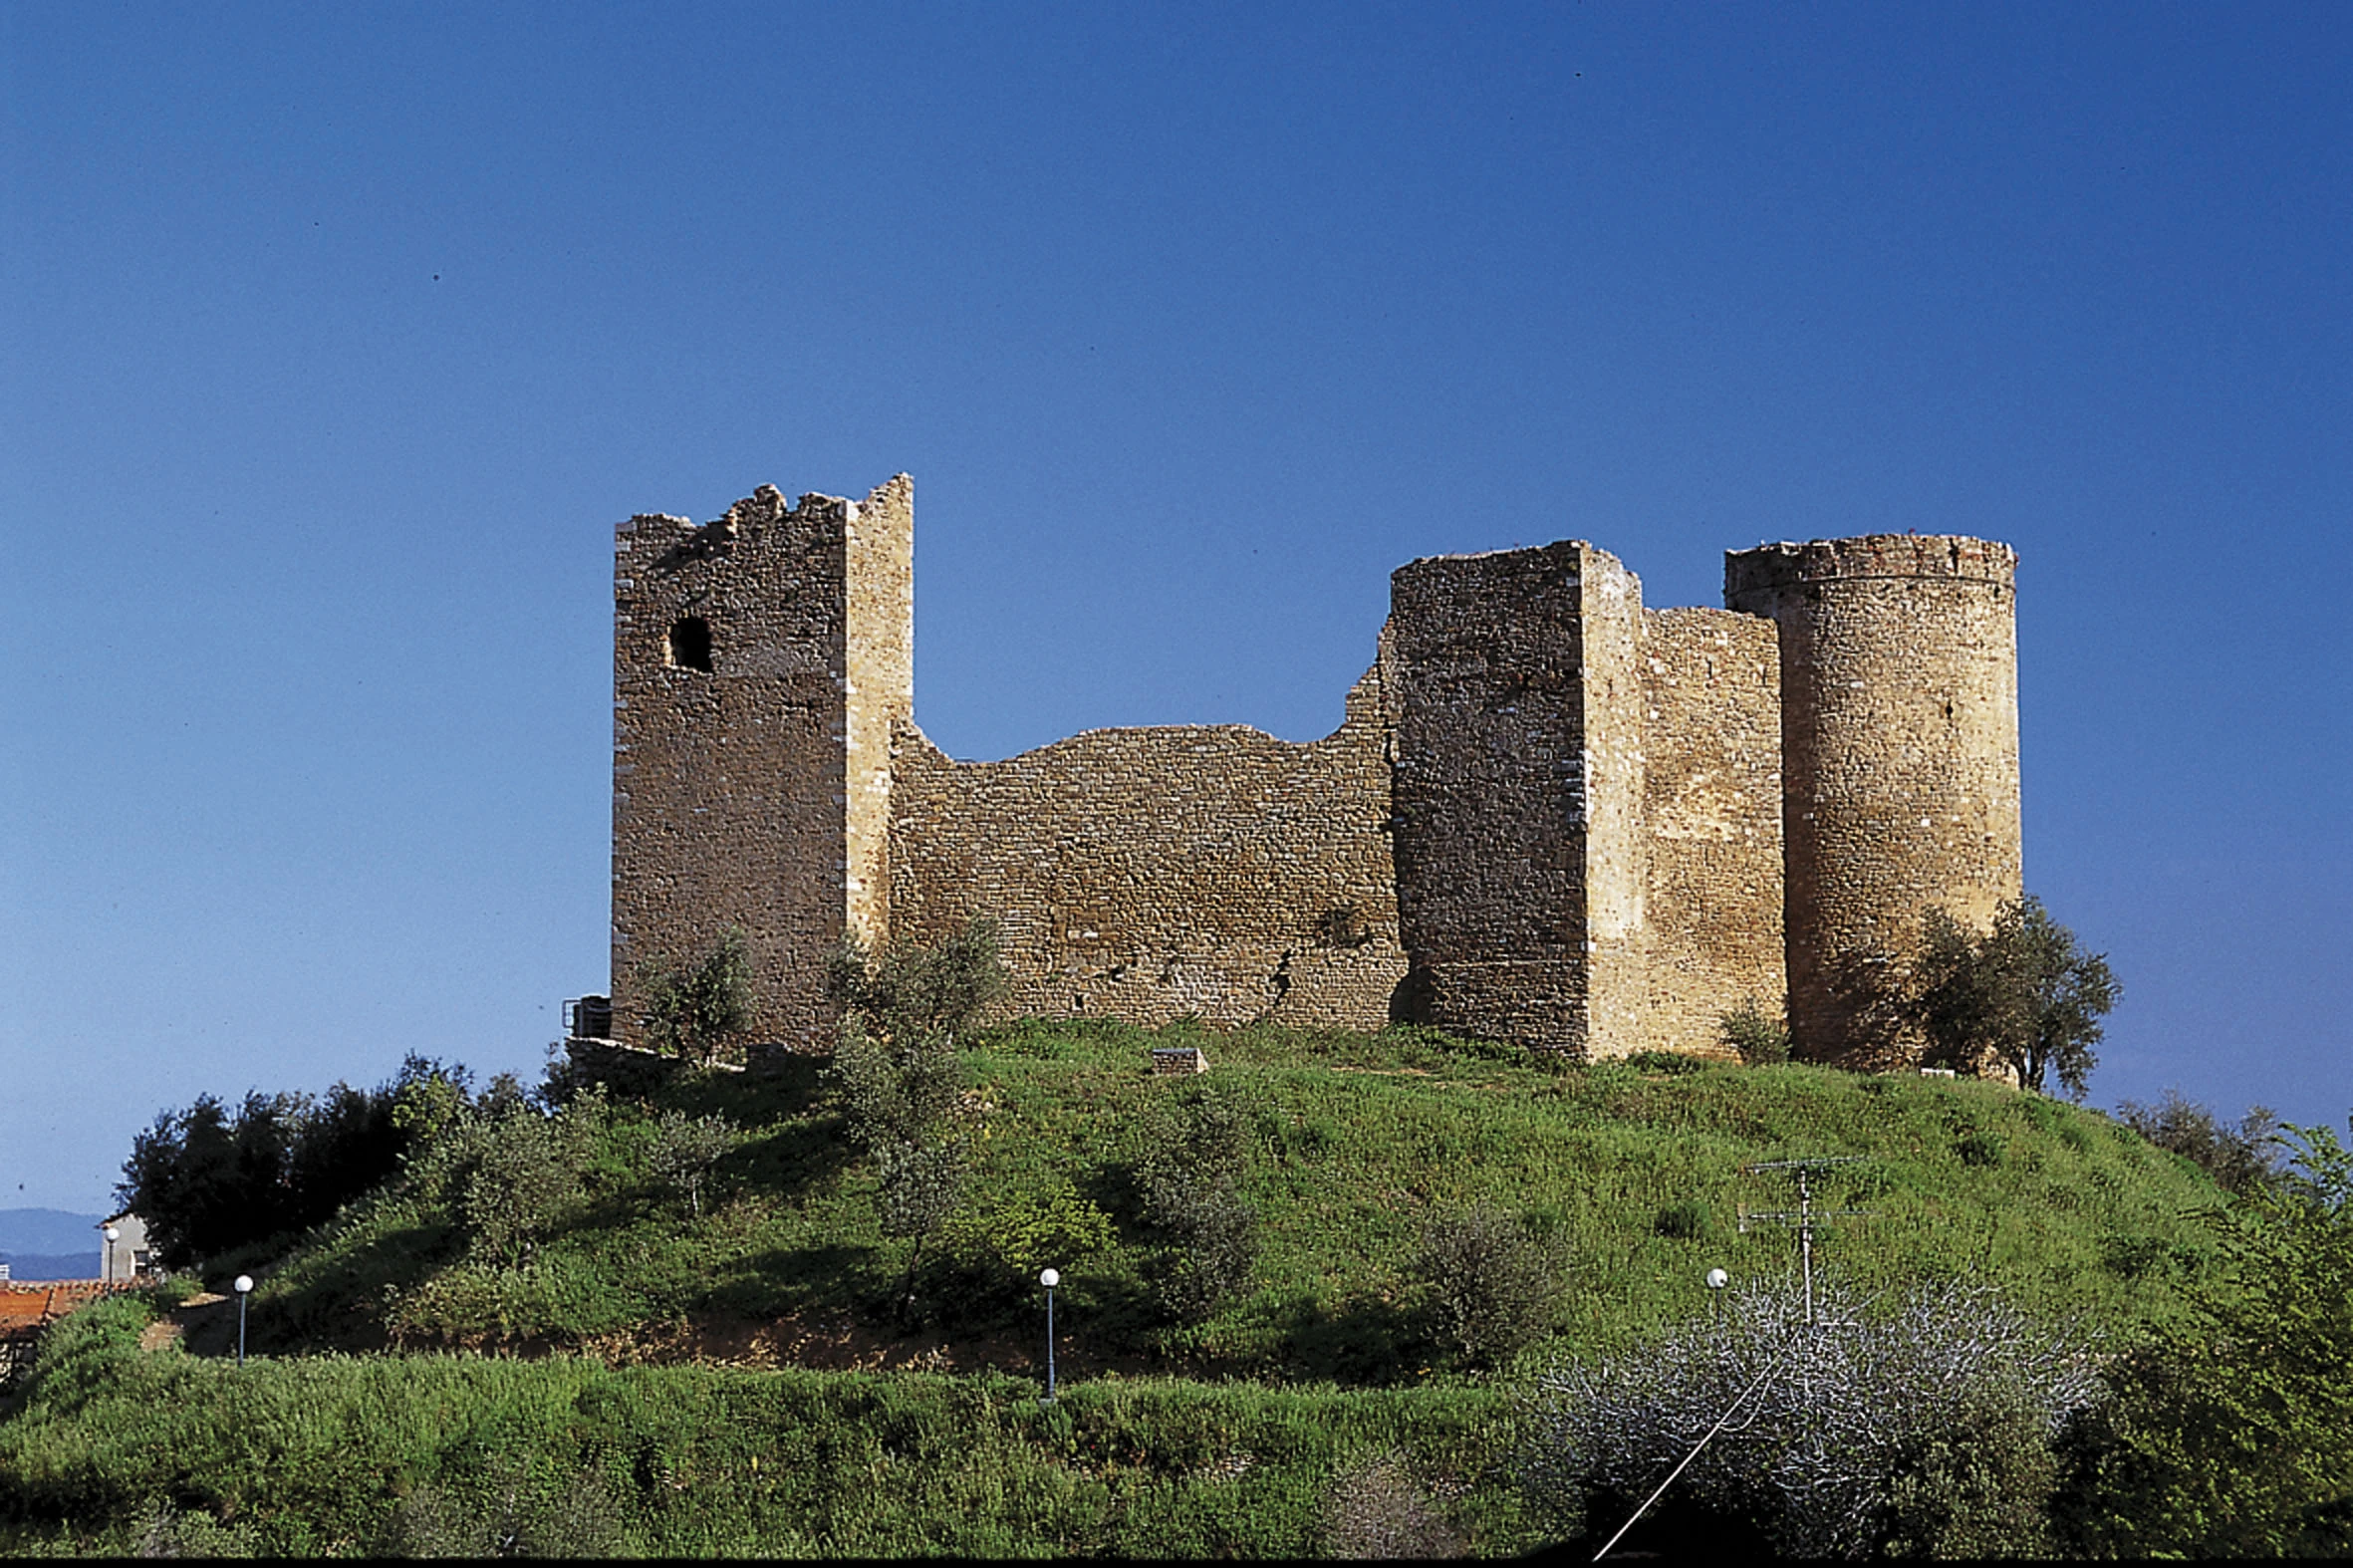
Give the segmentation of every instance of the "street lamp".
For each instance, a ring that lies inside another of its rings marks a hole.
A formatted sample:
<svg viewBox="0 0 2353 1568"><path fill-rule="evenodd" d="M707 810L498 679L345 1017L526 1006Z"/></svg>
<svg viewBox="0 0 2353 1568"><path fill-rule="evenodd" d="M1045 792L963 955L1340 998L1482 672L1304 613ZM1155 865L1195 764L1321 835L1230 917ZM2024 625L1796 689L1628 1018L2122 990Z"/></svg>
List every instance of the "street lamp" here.
<svg viewBox="0 0 2353 1568"><path fill-rule="evenodd" d="M237 1295L239 1308L238 1345L238 1364L240 1368L244 1365L246 1349L246 1315L247 1303L255 1282L250 1275L239 1274L233 1282L233 1288Z"/></svg>
<svg viewBox="0 0 2353 1568"><path fill-rule="evenodd" d="M110 1288L116 1283L116 1271L114 1261L114 1248L122 1233L119 1227L113 1224L109 1224L104 1227L102 1234L106 1244L105 1269L105 1282Z"/></svg>
<svg viewBox="0 0 2353 1568"><path fill-rule="evenodd" d="M1714 1303L1714 1320L1720 1324L1722 1292L1728 1283L1728 1273L1719 1266L1709 1270L1703 1278Z"/></svg>
<svg viewBox="0 0 2353 1568"><path fill-rule="evenodd" d="M1056 1378L1054 1350L1054 1291L1061 1277L1056 1269L1049 1267L1041 1272L1039 1279L1046 1292L1047 1336L1046 1344L1047 1358L1047 1388L1041 1403L1052 1405L1055 1401Z"/></svg>

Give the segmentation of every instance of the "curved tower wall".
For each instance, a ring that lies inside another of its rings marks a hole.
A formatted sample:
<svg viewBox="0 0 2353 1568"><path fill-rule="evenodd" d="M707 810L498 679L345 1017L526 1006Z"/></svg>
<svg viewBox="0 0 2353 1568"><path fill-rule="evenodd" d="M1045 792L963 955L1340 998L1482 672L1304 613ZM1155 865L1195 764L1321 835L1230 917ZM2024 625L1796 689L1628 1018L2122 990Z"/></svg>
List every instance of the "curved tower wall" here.
<svg viewBox="0 0 2353 1568"><path fill-rule="evenodd" d="M1774 620L1780 641L1786 943L1790 1020L1798 1052L1810 1059L1869 1065L1899 1057L1903 1042L1873 998L1915 952L1925 912L1940 907L1981 929L2022 885L2014 602L2015 552L1998 543L1954 536L1875 535L1726 553L1725 606Z"/></svg>

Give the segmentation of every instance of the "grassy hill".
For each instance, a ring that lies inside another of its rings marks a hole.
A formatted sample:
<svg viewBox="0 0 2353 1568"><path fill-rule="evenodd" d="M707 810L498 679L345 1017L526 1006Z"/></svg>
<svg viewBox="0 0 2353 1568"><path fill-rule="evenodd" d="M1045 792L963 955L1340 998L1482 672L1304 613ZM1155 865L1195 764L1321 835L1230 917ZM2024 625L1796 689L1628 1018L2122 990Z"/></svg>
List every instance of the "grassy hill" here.
<svg viewBox="0 0 2353 1568"><path fill-rule="evenodd" d="M1024 1022L984 1034L969 1053L981 1153L969 1203L919 1274L916 1322L896 1310L907 1245L880 1232L873 1166L850 1145L815 1063L764 1075L676 1071L574 1100L559 1125L572 1191L524 1268L482 1256L460 1184L425 1160L279 1260L225 1259L262 1276L250 1308L256 1361L241 1372L217 1358L233 1328L224 1303L186 1313L187 1338L156 1352L147 1303L128 1298L68 1321L0 1425L0 1549L226 1550L1291 1555L1332 1547L1334 1486L1393 1452L1421 1509L1473 1551L1519 1551L1540 1539L1508 1481L1512 1387L1544 1357L1612 1351L1706 1308L1703 1272L1781 1279L1796 1268L1793 1234L1737 1227L1738 1210L1793 1207L1788 1178L1739 1168L1790 1156L1863 1155L1815 1187L1818 1205L1870 1211L1825 1227L1819 1264L1868 1289L1964 1275L2119 1345L2182 1311L2179 1285L2211 1265L2199 1212L2222 1201L2204 1174L2099 1114L1978 1082L1672 1062L1555 1069L1423 1030L1362 1035ZM1246 1127L1243 1192L1260 1214L1261 1248L1249 1286L1202 1322L1173 1316L1154 1287L1172 1247L1145 1219L1137 1166L1159 1125L1201 1094L1223 1098ZM1519 1215L1553 1242L1567 1276L1548 1340L1512 1369L1467 1367L1444 1350L1412 1263L1430 1218L1481 1203ZM661 1113L725 1114L737 1129L697 1211L649 1160ZM1040 1263L1060 1268L1061 1403L1039 1405ZM1200 1043L1213 1069L1199 1080L1149 1076L1152 1043Z"/></svg>
<svg viewBox="0 0 2353 1568"><path fill-rule="evenodd" d="M1738 1279L1793 1270L1796 1238L1782 1229L1737 1230L1738 1210L1794 1207L1787 1177L1740 1174L1743 1164L1803 1155L1866 1155L1816 1189L1817 1204L1870 1211L1825 1227L1822 1264L1867 1287L1963 1274L1996 1283L2022 1307L2126 1334L2175 1310L2174 1282L2205 1263L2196 1211L2221 1200L2204 1176L2101 1115L1986 1083L1726 1065L1664 1073L1621 1064L1558 1071L1430 1032L1153 1034L1113 1024L1028 1023L990 1032L969 1055L985 1112L972 1199L919 1281L924 1323L903 1334L892 1304L906 1249L879 1232L873 1167L852 1150L813 1063L775 1075L692 1074L589 1112L581 1198L521 1271L470 1258L452 1197L396 1184L266 1278L252 1305L256 1342L273 1349L455 1346L578 1347L625 1359L724 1344L738 1357L832 1364L926 1352L937 1365L1027 1368L1038 1315L1036 1268L1058 1266L1069 1367L1383 1385L1409 1383L1444 1370L1421 1318L1410 1265L1430 1215L1485 1202L1520 1214L1557 1241L1569 1278L1556 1327L1566 1349L1603 1351L1705 1306L1701 1275L1720 1264ZM1135 1168L1153 1123L1201 1092L1224 1097L1245 1116L1250 1154L1242 1191L1261 1213L1262 1247L1252 1289L1202 1324L1172 1322L1150 1285L1166 1250L1142 1218ZM645 1167L655 1111L726 1114L742 1129L699 1218ZM1148 1076L1148 1046L1177 1037L1205 1045L1213 1071L1189 1082Z"/></svg>

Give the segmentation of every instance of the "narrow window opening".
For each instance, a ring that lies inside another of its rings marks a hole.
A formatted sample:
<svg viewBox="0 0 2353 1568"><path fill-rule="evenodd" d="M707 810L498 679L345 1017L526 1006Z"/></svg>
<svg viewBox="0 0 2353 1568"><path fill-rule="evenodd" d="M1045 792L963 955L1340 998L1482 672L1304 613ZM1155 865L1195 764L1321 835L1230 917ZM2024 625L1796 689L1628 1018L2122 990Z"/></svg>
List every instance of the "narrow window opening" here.
<svg viewBox="0 0 2353 1568"><path fill-rule="evenodd" d="M711 633L707 621L700 617L685 617L673 624L667 636L667 661L673 667L686 668L709 673L712 669L711 655L712 650Z"/></svg>

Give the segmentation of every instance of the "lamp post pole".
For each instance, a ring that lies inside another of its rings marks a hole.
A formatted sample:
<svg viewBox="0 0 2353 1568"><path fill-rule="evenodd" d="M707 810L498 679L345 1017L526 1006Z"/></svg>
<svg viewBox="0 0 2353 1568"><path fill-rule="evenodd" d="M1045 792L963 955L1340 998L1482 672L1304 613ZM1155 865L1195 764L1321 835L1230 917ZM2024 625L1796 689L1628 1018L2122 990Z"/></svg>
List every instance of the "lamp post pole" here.
<svg viewBox="0 0 2353 1568"><path fill-rule="evenodd" d="M120 1227L109 1223L104 1228L102 1233L106 1244L105 1259L105 1284L111 1290L116 1285L115 1246L121 1235Z"/></svg>
<svg viewBox="0 0 2353 1568"><path fill-rule="evenodd" d="M1059 1272L1050 1267L1043 1270L1039 1281L1046 1291L1046 1363L1047 1373L1046 1392L1041 1403L1050 1404L1055 1403L1056 1381L1054 1319L1054 1291L1059 1282Z"/></svg>
<svg viewBox="0 0 2353 1568"><path fill-rule="evenodd" d="M1720 1326L1721 1315L1722 1292L1728 1283L1728 1273L1719 1267L1710 1269L1704 1277L1704 1281L1709 1291L1713 1306L1714 1321Z"/></svg>
<svg viewBox="0 0 2353 1568"><path fill-rule="evenodd" d="M239 1309L238 1320L238 1365L241 1369L245 1362L246 1350L246 1318L247 1304L254 1282L249 1275L241 1274L235 1278L233 1286L238 1298Z"/></svg>

